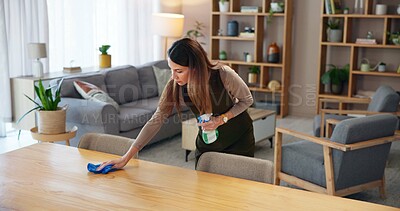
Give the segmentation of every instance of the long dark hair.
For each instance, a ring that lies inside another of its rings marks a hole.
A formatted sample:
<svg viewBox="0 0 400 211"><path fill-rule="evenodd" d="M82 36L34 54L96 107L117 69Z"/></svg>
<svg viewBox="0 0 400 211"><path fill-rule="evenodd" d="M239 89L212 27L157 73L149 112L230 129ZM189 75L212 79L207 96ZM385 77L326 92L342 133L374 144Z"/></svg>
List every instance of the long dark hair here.
<svg viewBox="0 0 400 211"><path fill-rule="evenodd" d="M192 102L201 114L212 112L212 108L210 96L209 85L210 71L215 68L218 64L212 64L208 58L206 53L200 44L195 40L188 38L184 38L174 42L168 51L168 56L172 62L189 68L189 76L187 86L189 96ZM173 102L178 111L180 111L179 92L179 85L172 80L170 80L164 92L167 92L165 97L168 102Z"/></svg>

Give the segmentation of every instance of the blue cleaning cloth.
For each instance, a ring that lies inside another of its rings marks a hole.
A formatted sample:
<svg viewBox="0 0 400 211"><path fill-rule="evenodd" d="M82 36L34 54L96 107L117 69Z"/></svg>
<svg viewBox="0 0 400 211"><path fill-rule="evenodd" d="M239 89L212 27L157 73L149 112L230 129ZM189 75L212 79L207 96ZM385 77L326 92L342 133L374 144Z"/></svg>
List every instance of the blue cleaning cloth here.
<svg viewBox="0 0 400 211"><path fill-rule="evenodd" d="M108 174L106 173L111 172L116 170L118 169L112 168L113 164L108 165L103 168L103 169L99 171L95 170L102 164L97 164L97 165L90 163L88 163L87 168L89 172L94 172L92 173L98 174L102 173L103 174Z"/></svg>

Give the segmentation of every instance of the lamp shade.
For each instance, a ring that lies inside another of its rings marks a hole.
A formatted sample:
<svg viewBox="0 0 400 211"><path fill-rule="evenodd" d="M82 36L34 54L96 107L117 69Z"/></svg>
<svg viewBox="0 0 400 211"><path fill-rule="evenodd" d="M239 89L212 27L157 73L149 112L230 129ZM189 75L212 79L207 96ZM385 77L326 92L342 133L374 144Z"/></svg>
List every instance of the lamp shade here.
<svg viewBox="0 0 400 211"><path fill-rule="evenodd" d="M182 37L184 19L184 15L179 14L167 13L155 13L153 14L152 15L152 29L153 33L161 36L168 37Z"/></svg>
<svg viewBox="0 0 400 211"><path fill-rule="evenodd" d="M46 50L46 44L44 43L29 43L28 46L28 53L30 58L32 59L45 58L47 57Z"/></svg>

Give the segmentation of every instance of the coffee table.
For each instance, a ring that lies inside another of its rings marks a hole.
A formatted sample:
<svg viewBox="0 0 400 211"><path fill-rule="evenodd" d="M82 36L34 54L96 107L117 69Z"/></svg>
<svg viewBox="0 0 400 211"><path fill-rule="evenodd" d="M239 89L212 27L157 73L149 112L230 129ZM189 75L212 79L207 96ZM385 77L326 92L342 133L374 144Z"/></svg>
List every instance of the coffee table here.
<svg viewBox="0 0 400 211"><path fill-rule="evenodd" d="M253 121L254 134L255 138L255 142L258 142L262 140L269 139L272 149L273 143L273 136L275 135L276 117L276 112L271 110L259 109L253 108L249 108L248 112L250 116ZM182 148L186 150L185 153L185 161L188 162L188 156L190 152L195 150L196 148L195 144L199 129L197 125L197 122L195 118L190 119L182 122Z"/></svg>

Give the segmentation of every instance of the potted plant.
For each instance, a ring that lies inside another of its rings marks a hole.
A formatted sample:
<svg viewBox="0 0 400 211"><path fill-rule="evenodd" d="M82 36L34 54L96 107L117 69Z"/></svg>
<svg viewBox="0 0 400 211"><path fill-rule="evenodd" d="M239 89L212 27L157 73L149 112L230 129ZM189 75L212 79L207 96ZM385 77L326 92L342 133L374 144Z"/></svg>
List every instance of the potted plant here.
<svg viewBox="0 0 400 211"><path fill-rule="evenodd" d="M397 45L400 45L400 31L396 32L392 32L394 33L387 32L388 39L390 43Z"/></svg>
<svg viewBox="0 0 400 211"><path fill-rule="evenodd" d="M228 12L229 10L229 1L227 0L219 0L219 11L222 12Z"/></svg>
<svg viewBox="0 0 400 211"><path fill-rule="evenodd" d="M341 42L343 35L342 37L343 32L341 28L340 30L340 19L336 18L330 18L327 23L326 22L328 28L327 29L327 40L330 42Z"/></svg>
<svg viewBox="0 0 400 211"><path fill-rule="evenodd" d="M276 13L280 13L284 12L284 8L285 6L284 2L278 2L274 1L270 3L270 5L269 14L267 19L267 23L272 23L272 19L274 14Z"/></svg>
<svg viewBox="0 0 400 211"><path fill-rule="evenodd" d="M100 68L107 68L111 67L111 54L110 56L107 52L110 47L110 45L101 45L103 46L99 47L99 51L102 53L99 56L99 64Z"/></svg>
<svg viewBox="0 0 400 211"><path fill-rule="evenodd" d="M349 64L346 65L342 67L341 67L331 64L326 65L330 67L330 69L324 73L321 77L321 82L326 85L330 85L330 89L331 93L336 94L341 94L342 92L343 87L343 83L349 79Z"/></svg>
<svg viewBox="0 0 400 211"><path fill-rule="evenodd" d="M202 31L205 27L204 24L198 21L195 21L195 28L187 31L185 37L193 39L197 41L198 41L197 39L201 37L205 38L205 36L202 32ZM201 44L205 45L205 42L198 42Z"/></svg>
<svg viewBox="0 0 400 211"><path fill-rule="evenodd" d="M17 122L18 123L28 114L33 111L37 111L38 123L38 132L42 134L58 134L65 133L66 123L66 107L58 107L58 105L61 100L60 92L63 79L61 79L60 83L52 87L44 88L41 80L39 80L38 85L34 85L35 95L40 99L40 104L28 96L26 94L25 96L36 105L36 106L24 114ZM53 94L52 90L56 86L57 86Z"/></svg>
<svg viewBox="0 0 400 211"><path fill-rule="evenodd" d="M249 68L248 79L248 83L256 83L257 81L258 74L260 73L260 68L257 66L252 66Z"/></svg>

